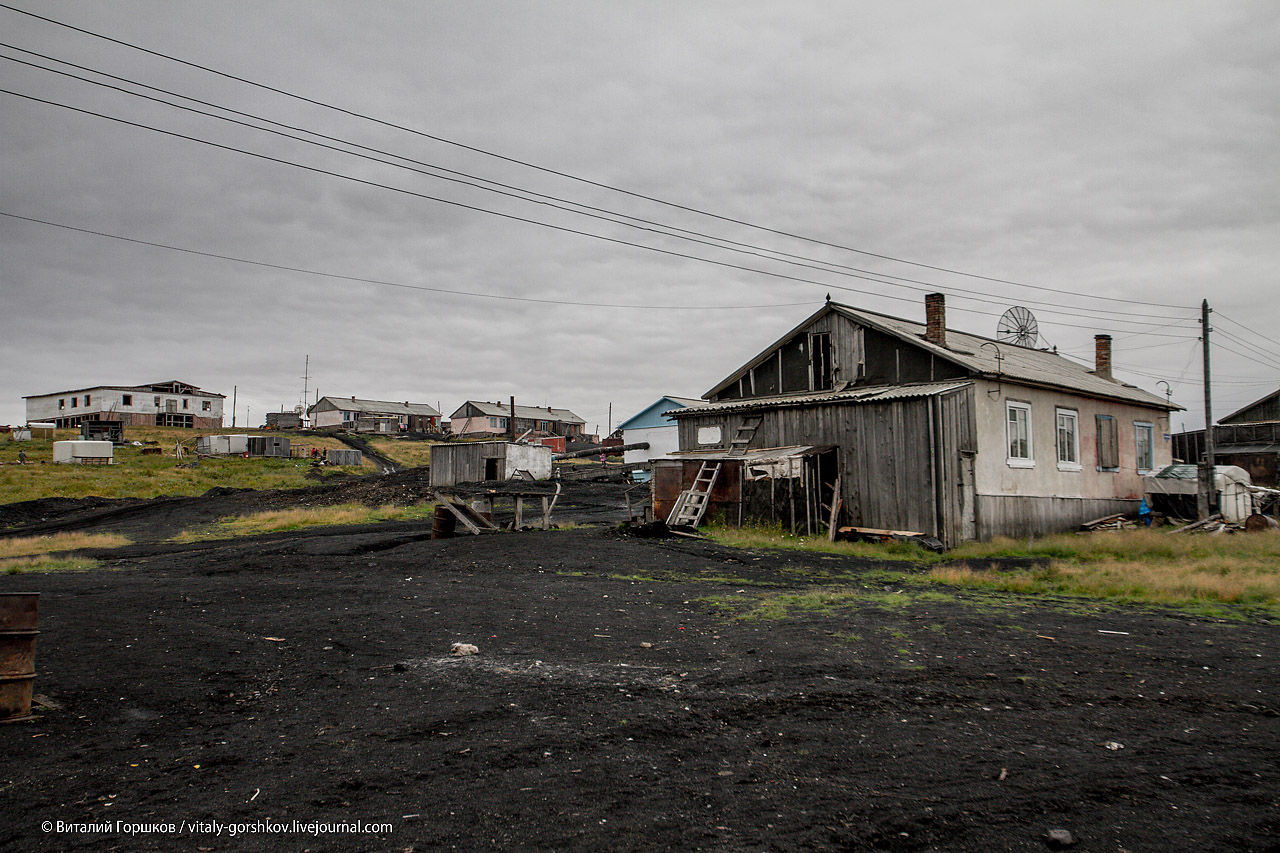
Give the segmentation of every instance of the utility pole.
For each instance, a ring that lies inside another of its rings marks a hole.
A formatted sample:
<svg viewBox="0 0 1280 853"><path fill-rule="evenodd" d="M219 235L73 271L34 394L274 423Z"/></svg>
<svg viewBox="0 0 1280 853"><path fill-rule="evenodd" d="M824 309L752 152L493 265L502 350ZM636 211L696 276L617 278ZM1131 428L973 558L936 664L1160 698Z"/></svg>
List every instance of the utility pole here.
<svg viewBox="0 0 1280 853"><path fill-rule="evenodd" d="M1213 496L1215 453L1212 409L1209 334L1211 330L1209 323L1210 310L1206 298L1202 303L1201 315L1203 355L1203 380L1205 424L1204 458L1200 461L1197 506L1199 518L1204 520L1215 509Z"/></svg>
<svg viewBox="0 0 1280 853"><path fill-rule="evenodd" d="M231 427L234 429L236 425L236 403L238 386L233 384L233 401L232 414L233 414Z"/></svg>
<svg viewBox="0 0 1280 853"><path fill-rule="evenodd" d="M305 420L306 404L306 400L309 388L309 354L307 354L304 366L304 390L301 401L303 408L303 417Z"/></svg>
<svg viewBox="0 0 1280 853"><path fill-rule="evenodd" d="M508 431L509 441L514 444L516 437L516 419L515 398L511 395L510 400L509 420Z"/></svg>

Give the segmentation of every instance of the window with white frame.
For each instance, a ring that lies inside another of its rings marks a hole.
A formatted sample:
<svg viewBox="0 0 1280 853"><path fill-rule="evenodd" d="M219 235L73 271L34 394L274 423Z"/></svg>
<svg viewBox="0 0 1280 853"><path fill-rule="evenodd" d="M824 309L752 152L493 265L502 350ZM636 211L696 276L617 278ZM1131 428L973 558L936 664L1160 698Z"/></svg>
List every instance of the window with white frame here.
<svg viewBox="0 0 1280 853"><path fill-rule="evenodd" d="M1078 411L1058 408L1056 412L1056 431L1057 463L1060 470L1078 471L1082 469L1079 453Z"/></svg>
<svg viewBox="0 0 1280 853"><path fill-rule="evenodd" d="M1135 422L1136 463L1138 471L1142 473L1151 471L1154 466L1154 425L1150 423Z"/></svg>
<svg viewBox="0 0 1280 853"><path fill-rule="evenodd" d="M1022 402L1007 401L1006 430L1007 446L1008 450L1007 461L1011 467L1034 467L1034 462L1031 423L1031 404Z"/></svg>

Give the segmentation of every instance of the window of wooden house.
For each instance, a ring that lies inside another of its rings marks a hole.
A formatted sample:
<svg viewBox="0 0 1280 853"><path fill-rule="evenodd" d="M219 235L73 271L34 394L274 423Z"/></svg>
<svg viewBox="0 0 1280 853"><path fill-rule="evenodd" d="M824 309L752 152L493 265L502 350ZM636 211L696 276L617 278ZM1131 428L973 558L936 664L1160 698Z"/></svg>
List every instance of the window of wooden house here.
<svg viewBox="0 0 1280 853"><path fill-rule="evenodd" d="M185 410L189 408L189 398L182 398L182 408Z"/></svg>
<svg viewBox="0 0 1280 853"><path fill-rule="evenodd" d="M122 394L121 402L122 406L133 406L132 395L128 394Z"/></svg>
<svg viewBox="0 0 1280 853"><path fill-rule="evenodd" d="M1135 422L1136 467L1139 473L1148 473L1154 468L1154 425L1150 423Z"/></svg>
<svg viewBox="0 0 1280 853"><path fill-rule="evenodd" d="M84 397L84 405L87 407L91 405L91 395L86 394Z"/></svg>
<svg viewBox="0 0 1280 853"><path fill-rule="evenodd" d="M153 402L156 407L159 408L161 404L161 400L160 396L156 396L153 398Z"/></svg>
<svg viewBox="0 0 1280 853"><path fill-rule="evenodd" d="M1034 467L1033 446L1031 424L1031 404L1008 400L1006 410L1007 464L1012 467Z"/></svg>
<svg viewBox="0 0 1280 853"><path fill-rule="evenodd" d="M78 408L78 397L71 397L71 408Z"/></svg>
<svg viewBox="0 0 1280 853"><path fill-rule="evenodd" d="M1114 417L1107 415L1096 415L1097 441L1097 470L1114 472L1119 470L1119 463L1118 422Z"/></svg>
<svg viewBox="0 0 1280 853"><path fill-rule="evenodd" d="M207 411L205 412L211 411L211 401L202 401L202 411Z"/></svg>
<svg viewBox="0 0 1280 853"><path fill-rule="evenodd" d="M1082 470L1079 453L1078 411L1069 409L1057 409L1056 416L1057 463L1060 470L1077 471Z"/></svg>
<svg viewBox="0 0 1280 853"><path fill-rule="evenodd" d="M833 385L833 363L829 332L809 334L809 348L811 379L811 390L830 390Z"/></svg>
<svg viewBox="0 0 1280 853"><path fill-rule="evenodd" d="M66 408L66 402L65 398L58 399L58 409L61 410Z"/></svg>

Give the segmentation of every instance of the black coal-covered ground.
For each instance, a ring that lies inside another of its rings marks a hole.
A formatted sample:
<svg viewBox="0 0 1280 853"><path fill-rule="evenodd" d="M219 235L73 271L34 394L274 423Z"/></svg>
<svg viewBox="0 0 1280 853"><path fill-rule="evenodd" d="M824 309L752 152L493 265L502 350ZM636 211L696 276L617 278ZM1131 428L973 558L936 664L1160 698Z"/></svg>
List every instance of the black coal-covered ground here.
<svg viewBox="0 0 1280 853"><path fill-rule="evenodd" d="M694 540L631 537L596 528L431 540L421 527L394 525L185 546L137 543L90 572L0 575L0 590L41 592L36 691L55 707L38 706L35 721L0 725L0 850L748 850L1045 851L1048 830L1068 830L1081 851L1275 851L1280 833L1280 720L1277 716L1277 626L1263 622L1226 622L1149 609L987 595L924 596L888 581L881 565L819 555L733 550ZM129 825L185 820L285 827L274 832L126 834ZM390 824L378 831L323 834L289 828L300 822ZM565 497L566 503L615 513L620 491ZM786 605L786 617L734 619L765 599ZM808 611L803 595L826 589L857 593ZM57 824L118 822L125 831L57 831ZM454 642L475 643L479 655L451 657Z"/></svg>

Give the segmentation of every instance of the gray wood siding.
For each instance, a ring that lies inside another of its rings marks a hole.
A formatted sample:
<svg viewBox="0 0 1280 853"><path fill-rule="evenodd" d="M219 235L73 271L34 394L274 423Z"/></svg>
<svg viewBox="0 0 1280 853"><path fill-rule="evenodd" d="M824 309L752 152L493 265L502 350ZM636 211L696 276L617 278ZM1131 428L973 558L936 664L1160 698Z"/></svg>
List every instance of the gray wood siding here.
<svg viewBox="0 0 1280 853"><path fill-rule="evenodd" d="M980 539L987 540L996 536L1019 538L1044 535L1076 529L1083 522L1117 513L1134 514L1137 510L1140 500L980 495L977 500L980 525Z"/></svg>
<svg viewBox="0 0 1280 853"><path fill-rule="evenodd" d="M463 483L481 482L485 480L486 459L506 460L506 444L501 442L476 442L435 445L431 447L429 475L431 487L443 487ZM504 477L505 461L499 463L498 477Z"/></svg>
<svg viewBox="0 0 1280 853"><path fill-rule="evenodd" d="M934 456L937 444L931 436L934 416L932 398L857 404L840 403L737 413L696 415L677 418L681 449L697 450L696 437L699 427L720 426L727 442L746 416L763 418L751 442L751 449L803 445L838 446L846 515L854 526L913 530L944 538L935 489Z"/></svg>
<svg viewBox="0 0 1280 853"><path fill-rule="evenodd" d="M711 401L723 401L744 398L776 396L783 393L802 393L810 390L808 334L827 332L830 336L834 384L859 382L864 371L864 328L845 317L832 313L819 318L798 331L779 346L771 350L762 361L713 397Z"/></svg>

